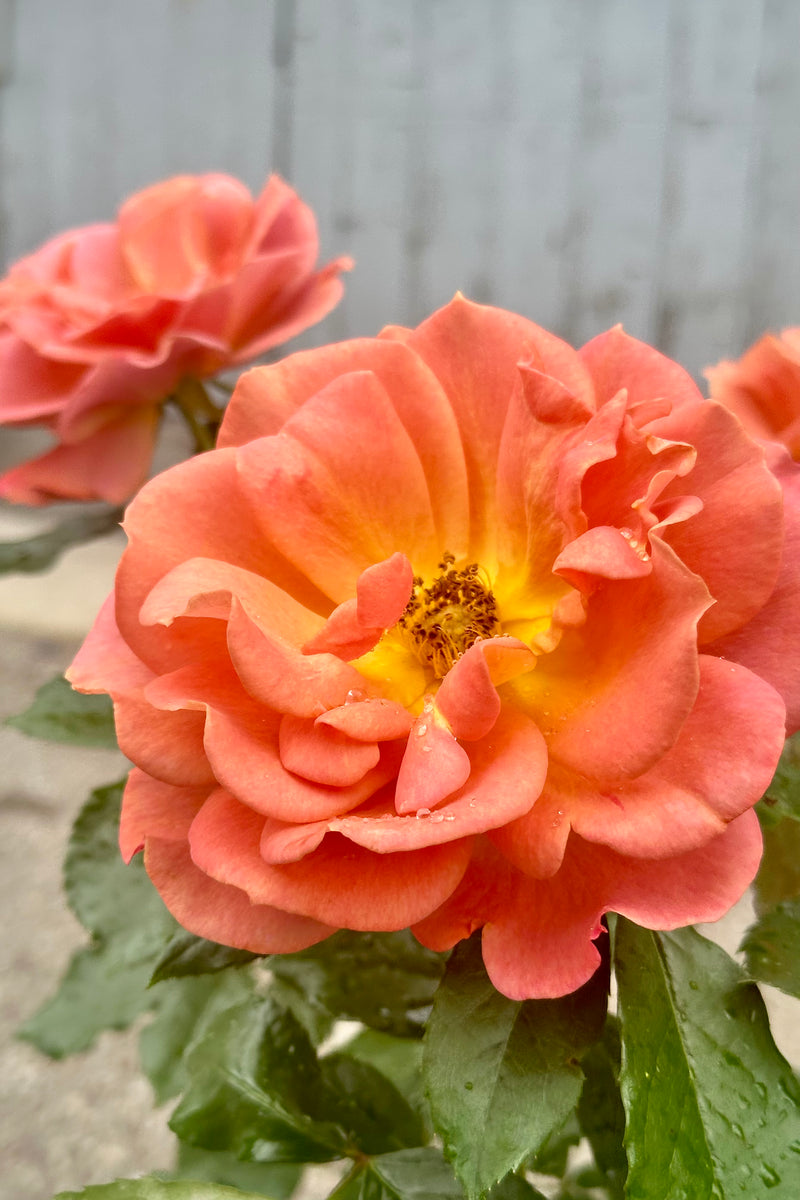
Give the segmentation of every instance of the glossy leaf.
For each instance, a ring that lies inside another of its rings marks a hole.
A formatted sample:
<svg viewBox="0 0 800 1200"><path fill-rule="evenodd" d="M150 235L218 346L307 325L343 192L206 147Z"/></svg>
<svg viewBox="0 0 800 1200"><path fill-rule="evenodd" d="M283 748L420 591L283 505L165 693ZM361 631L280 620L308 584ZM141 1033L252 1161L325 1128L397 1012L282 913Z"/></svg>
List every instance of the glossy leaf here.
<svg viewBox="0 0 800 1200"><path fill-rule="evenodd" d="M440 1150L433 1148L406 1149L373 1158L349 1174L330 1195L329 1200L463 1200L464 1194L451 1169L444 1160Z"/></svg>
<svg viewBox="0 0 800 1200"><path fill-rule="evenodd" d="M0 543L0 574L12 572L30 573L46 569L56 561L62 552L72 545L84 542L107 534L120 524L124 508L94 510L71 517L43 533L15 542Z"/></svg>
<svg viewBox="0 0 800 1200"><path fill-rule="evenodd" d="M166 979L200 975L219 972L231 966L238 966L251 962L259 956L249 951L224 946L180 929L170 941L157 963L151 979L152 984Z"/></svg>
<svg viewBox="0 0 800 1200"><path fill-rule="evenodd" d="M91 944L75 952L56 994L25 1023L19 1035L55 1058L87 1049L103 1029L123 1029L140 1013L154 1006L154 995L146 989L154 964L176 926L138 861L126 867L117 848L117 829L123 782L95 790L74 825L64 869L65 886L71 909L92 936Z"/></svg>
<svg viewBox="0 0 800 1200"><path fill-rule="evenodd" d="M318 1061L308 1034L298 1020L269 996L227 1009L209 1023L186 1057L187 1088L171 1120L172 1129L184 1140L209 1149L226 1150L251 1161L319 1162L354 1155L382 1154L424 1141L425 1135L419 1118L389 1080L369 1064L344 1054L331 1054Z"/></svg>
<svg viewBox="0 0 800 1200"><path fill-rule="evenodd" d="M762 829L764 847L761 864L754 885L756 911L762 913L782 901L800 896L800 822L786 817L776 825L771 825Z"/></svg>
<svg viewBox="0 0 800 1200"><path fill-rule="evenodd" d="M186 978L166 981L151 992L155 1010L154 1018L141 1032L139 1045L142 1068L153 1086L156 1102L160 1104L180 1093L186 1085L185 1054L194 1041L201 1037L209 1023L221 1012L255 995L255 984L248 970L232 969L218 975Z"/></svg>
<svg viewBox="0 0 800 1200"><path fill-rule="evenodd" d="M6 724L32 737L57 742L92 747L115 749L117 745L114 722L113 706L109 697L104 695L87 695L76 692L62 676L56 676L39 688L31 705L23 713L7 718Z"/></svg>
<svg viewBox="0 0 800 1200"><path fill-rule="evenodd" d="M173 1174L175 1178L224 1184L274 1200L289 1200L298 1184L303 1169L300 1165L279 1163L253 1163L241 1162L231 1155L221 1152L210 1152L179 1142L178 1163Z"/></svg>
<svg viewBox="0 0 800 1200"><path fill-rule="evenodd" d="M422 1070L423 1047L420 1041L395 1036L368 1029L363 1031L343 1047L343 1052L370 1064L390 1080L416 1113L428 1124L430 1119L424 1093Z"/></svg>
<svg viewBox="0 0 800 1200"><path fill-rule="evenodd" d="M323 1162L346 1156L346 1138L333 1122L316 1121L311 1114L318 1105L321 1081L319 1065L308 1036L296 1019L269 999L250 1000L225 1010L211 1021L186 1058L187 1087L169 1123L180 1139L209 1150L223 1150L249 1161Z"/></svg>
<svg viewBox="0 0 800 1200"><path fill-rule="evenodd" d="M763 799L758 803L757 810L763 827L768 828L787 817L800 823L800 734L796 734L786 742L773 779Z"/></svg>
<svg viewBox="0 0 800 1200"><path fill-rule="evenodd" d="M422 947L408 931L393 933L358 933L342 931L309 949L289 956L276 956L268 961L270 968L279 978L290 982L336 1017L359 1020L373 1028L403 1036L421 1035L427 1014L444 967L444 958Z"/></svg>
<svg viewBox="0 0 800 1200"><path fill-rule="evenodd" d="M247 1192L216 1183L198 1182L182 1180L174 1181L146 1177L139 1179L117 1180L111 1183L91 1186L79 1192L60 1192L53 1200L263 1200L263 1194Z"/></svg>
<svg viewBox="0 0 800 1200"><path fill-rule="evenodd" d="M621 918L616 925L615 953L622 1041L621 1091L627 1117L625 1140L629 1164L626 1196L631 1200L716 1200L744 1196L749 1200L795 1200L800 1193L800 1085L773 1042L761 995L724 951L689 928L672 933L650 933Z"/></svg>
<svg viewBox="0 0 800 1200"><path fill-rule="evenodd" d="M424 1074L435 1127L443 1141L445 1156L450 1160L470 1199L480 1196L544 1144L547 1138L561 1127L577 1103L584 1077L576 1059L601 1033L606 1010L607 975L602 969L580 991L559 1000L514 1002L495 991L483 968L478 935L455 948L435 999L425 1038Z"/></svg>
<svg viewBox="0 0 800 1200"><path fill-rule="evenodd" d="M627 1172L627 1159L624 1148L625 1114L618 1083L621 1049L618 1021L609 1015L602 1038L584 1054L581 1064L586 1076L577 1109L578 1120L582 1131L590 1143L595 1161L610 1196L622 1200Z"/></svg>
<svg viewBox="0 0 800 1200"><path fill-rule="evenodd" d="M345 1131L348 1142L360 1154L375 1155L423 1145L428 1139L423 1123L395 1086L370 1063L356 1059L344 1053L328 1054L319 1062L323 1086L317 1111L319 1115L334 1121Z"/></svg>
<svg viewBox="0 0 800 1200"><path fill-rule="evenodd" d="M748 930L741 947L745 954L749 971L757 978L795 997L800 998L800 897L779 904L767 912Z"/></svg>

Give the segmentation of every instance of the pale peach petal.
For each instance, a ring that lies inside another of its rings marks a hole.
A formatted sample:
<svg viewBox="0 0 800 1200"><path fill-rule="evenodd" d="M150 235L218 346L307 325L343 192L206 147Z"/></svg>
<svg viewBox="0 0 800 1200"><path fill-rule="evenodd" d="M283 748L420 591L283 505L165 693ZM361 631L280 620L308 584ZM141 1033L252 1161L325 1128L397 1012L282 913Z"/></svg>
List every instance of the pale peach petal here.
<svg viewBox="0 0 800 1200"><path fill-rule="evenodd" d="M123 795L119 834L120 851L127 864L143 847L148 836L171 842L186 843L191 824L210 792L209 786L181 787L158 780L135 767L130 773Z"/></svg>
<svg viewBox="0 0 800 1200"><path fill-rule="evenodd" d="M335 930L316 921L266 905L253 905L241 889L216 882L193 865L186 845L148 837L145 849L145 864L149 875L173 916L190 932L223 945L250 950L258 954L289 953L304 949L330 936Z"/></svg>
<svg viewBox="0 0 800 1200"><path fill-rule="evenodd" d="M464 841L386 856L377 855L330 835L318 849L298 862L270 867L259 853L262 819L219 790L204 805L189 831L192 860L214 879L243 889L255 904L270 904L331 924L356 929L400 930L437 905L457 886L468 861L469 845Z"/></svg>
<svg viewBox="0 0 800 1200"><path fill-rule="evenodd" d="M380 750L377 744L358 741L335 729L318 725L312 720L285 714L280 723L278 741L280 758L284 767L304 779L327 786L346 787L357 783L371 770L376 767L380 759Z"/></svg>

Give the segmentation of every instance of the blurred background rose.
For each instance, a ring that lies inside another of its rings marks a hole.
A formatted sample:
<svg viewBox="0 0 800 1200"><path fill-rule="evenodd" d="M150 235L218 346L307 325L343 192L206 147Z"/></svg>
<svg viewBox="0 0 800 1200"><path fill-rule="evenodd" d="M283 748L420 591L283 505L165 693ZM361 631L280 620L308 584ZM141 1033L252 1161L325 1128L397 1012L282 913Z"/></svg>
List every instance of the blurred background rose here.
<svg viewBox="0 0 800 1200"><path fill-rule="evenodd" d="M59 234L34 253L14 263L0 285L0 424L46 427L56 439L56 447L0 476L0 497L34 506L62 499L103 499L117 504L131 497L148 476L163 403L171 397L180 405L198 403L186 384L248 362L320 320L342 296L339 273L352 265L344 257L317 271L318 238L313 213L279 177L271 176L255 201L240 181L221 174L176 177L156 183L125 200L114 222L85 226Z"/></svg>

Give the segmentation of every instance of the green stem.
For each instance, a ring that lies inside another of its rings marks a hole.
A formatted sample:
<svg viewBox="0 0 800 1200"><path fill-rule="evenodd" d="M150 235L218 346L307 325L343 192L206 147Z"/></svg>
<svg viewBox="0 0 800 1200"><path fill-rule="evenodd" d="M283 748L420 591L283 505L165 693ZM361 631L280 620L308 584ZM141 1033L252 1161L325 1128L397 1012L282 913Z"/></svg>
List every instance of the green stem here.
<svg viewBox="0 0 800 1200"><path fill-rule="evenodd" d="M222 416L220 409L213 403L202 383L194 377L187 376L181 382L169 400L177 407L193 436L195 453L202 453L214 448Z"/></svg>

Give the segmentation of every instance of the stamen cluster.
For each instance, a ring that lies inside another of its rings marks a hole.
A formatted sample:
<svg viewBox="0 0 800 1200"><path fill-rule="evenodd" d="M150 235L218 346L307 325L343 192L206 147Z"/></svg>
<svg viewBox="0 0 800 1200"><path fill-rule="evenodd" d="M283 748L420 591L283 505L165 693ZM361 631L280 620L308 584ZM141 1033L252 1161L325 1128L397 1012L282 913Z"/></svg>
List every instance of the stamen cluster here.
<svg viewBox="0 0 800 1200"><path fill-rule="evenodd" d="M412 596L399 622L423 665L431 669L436 678L443 678L461 655L478 640L495 635L500 627L497 604L488 582L478 563L471 563L456 569L454 554L446 551L437 568L442 572L426 587L422 577L415 576Z"/></svg>

